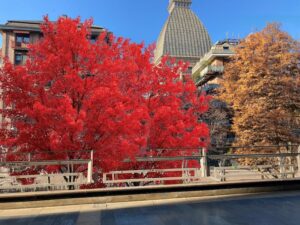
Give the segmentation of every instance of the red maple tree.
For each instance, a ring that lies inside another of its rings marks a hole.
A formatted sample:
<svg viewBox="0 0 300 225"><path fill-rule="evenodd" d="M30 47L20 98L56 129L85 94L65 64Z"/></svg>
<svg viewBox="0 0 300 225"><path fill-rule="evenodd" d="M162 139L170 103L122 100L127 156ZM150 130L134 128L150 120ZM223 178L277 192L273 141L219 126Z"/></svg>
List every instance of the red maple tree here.
<svg viewBox="0 0 300 225"><path fill-rule="evenodd" d="M139 155L180 155L183 151L149 151L153 149L179 148L184 147L195 148L189 152L198 151L197 148L205 146L208 140L208 130L206 125L198 122L199 114L204 112L207 108L207 98L203 96L197 96L195 86L188 78L184 83L178 78L180 73L184 73L186 66L180 63L172 64L166 57L157 67L151 63L152 55L152 48L144 48L143 44L138 44L103 33L95 43L89 40L92 21L88 20L82 24L79 19L61 18L53 24L46 17L41 29L44 37L36 44L30 46L29 59L24 66L15 66L5 60L4 66L0 71L0 79L2 91L1 97L7 107L1 111L6 120L2 127L0 141L10 153L23 152L35 153L37 159L79 159L85 157L90 150L94 150L94 170L102 171L110 171L118 168L141 167L146 165L134 162L135 157ZM173 163L156 163L158 168L177 166ZM133 160L131 164L121 163L126 158ZM84 170L81 166L74 170Z"/></svg>

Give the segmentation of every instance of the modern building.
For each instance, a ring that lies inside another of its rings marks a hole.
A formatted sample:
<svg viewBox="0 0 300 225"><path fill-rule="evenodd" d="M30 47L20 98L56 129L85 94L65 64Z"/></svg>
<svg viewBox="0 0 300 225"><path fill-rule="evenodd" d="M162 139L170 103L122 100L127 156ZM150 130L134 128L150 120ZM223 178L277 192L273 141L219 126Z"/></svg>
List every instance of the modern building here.
<svg viewBox="0 0 300 225"><path fill-rule="evenodd" d="M38 21L16 20L9 20L6 24L0 25L0 31L2 35L2 56L7 58L16 65L22 65L26 61L28 49L28 44L32 44L38 41L43 35L41 31L40 27L43 21ZM91 39L96 39L99 34L105 30L104 28L97 26L92 26L92 34Z"/></svg>
<svg viewBox="0 0 300 225"><path fill-rule="evenodd" d="M190 72L191 74L192 67L210 50L211 46L211 40L209 35L204 25L203 24L190 8L193 0L170 0L168 9L169 13L169 16L162 29L158 39L155 52L154 59L155 64L158 64L163 56L167 55L178 60L181 60L190 63Z"/></svg>
<svg viewBox="0 0 300 225"><path fill-rule="evenodd" d="M195 83L198 88L199 92L207 94L211 96L216 96L218 92L219 84L219 78L223 75L225 66L227 62L229 62L231 57L235 55L235 49L239 43L239 40L233 39L227 39L223 41L218 41L204 57L193 67L192 72L192 77ZM216 150L217 146L230 146L235 139L235 135L231 131L233 111L228 106L226 103L215 98L210 101L208 113L203 114L201 120L207 123L210 129L210 135L211 139L209 148L210 150L214 149L217 153L223 153L227 149L222 149Z"/></svg>
<svg viewBox="0 0 300 225"><path fill-rule="evenodd" d="M218 83L218 78L223 74L225 65L235 53L235 49L239 43L239 40L235 39L227 39L223 41L218 41L203 58L201 58L199 62L193 67L192 72L192 77L198 87L202 86L209 83Z"/></svg>

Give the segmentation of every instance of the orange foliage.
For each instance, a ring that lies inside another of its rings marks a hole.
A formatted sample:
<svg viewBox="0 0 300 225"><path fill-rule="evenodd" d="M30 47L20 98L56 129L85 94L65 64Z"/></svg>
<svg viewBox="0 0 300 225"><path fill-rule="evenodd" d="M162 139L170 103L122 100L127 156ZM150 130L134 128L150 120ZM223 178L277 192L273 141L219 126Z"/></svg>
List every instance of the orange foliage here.
<svg viewBox="0 0 300 225"><path fill-rule="evenodd" d="M273 145L286 144L289 142L299 142L295 134L295 126L300 110L300 75L299 60L300 58L299 43L286 33L281 30L279 25L275 23L273 24L268 24L266 28L261 31L250 35L242 41L236 51L236 54L226 68L225 73L221 82L220 98L228 103L235 110L233 130L237 136L236 145Z"/></svg>

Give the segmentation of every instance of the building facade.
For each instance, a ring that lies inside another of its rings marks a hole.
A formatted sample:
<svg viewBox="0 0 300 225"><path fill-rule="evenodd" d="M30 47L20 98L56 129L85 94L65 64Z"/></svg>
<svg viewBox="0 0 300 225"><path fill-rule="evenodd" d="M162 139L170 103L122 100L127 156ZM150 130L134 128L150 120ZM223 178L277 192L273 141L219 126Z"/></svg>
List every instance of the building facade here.
<svg viewBox="0 0 300 225"><path fill-rule="evenodd" d="M2 57L9 59L9 61L16 65L21 65L25 63L27 58L28 49L28 45L36 43L43 35L41 31L40 27L43 21L29 21L13 20L9 20L6 24L0 25L0 31L2 35ZM96 39L98 35L106 29L98 26L92 26L92 34L91 38Z"/></svg>
<svg viewBox="0 0 300 225"><path fill-rule="evenodd" d="M200 87L206 84L213 83L218 84L218 78L223 74L225 65L229 61L231 57L235 55L235 48L239 45L239 40L235 39L227 39L223 41L219 41L214 45L213 45L209 52L193 67L192 72L192 77L198 87Z"/></svg>

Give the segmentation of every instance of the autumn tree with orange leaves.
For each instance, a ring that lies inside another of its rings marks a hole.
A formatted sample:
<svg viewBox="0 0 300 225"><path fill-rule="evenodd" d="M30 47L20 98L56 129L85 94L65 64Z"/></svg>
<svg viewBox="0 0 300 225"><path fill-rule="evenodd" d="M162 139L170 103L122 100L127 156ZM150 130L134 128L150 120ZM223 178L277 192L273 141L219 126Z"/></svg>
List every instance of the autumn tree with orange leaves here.
<svg viewBox="0 0 300 225"><path fill-rule="evenodd" d="M274 23L269 25L261 31L250 35L242 41L236 50L236 54L231 61L226 67L225 73L221 81L220 98L225 101L234 109L233 130L236 134L237 138L235 145L241 146L266 145L284 145L290 142L295 143L300 141L295 131L300 109L300 71L299 62L300 58L299 43L292 38L289 34L281 30L280 25Z"/></svg>

